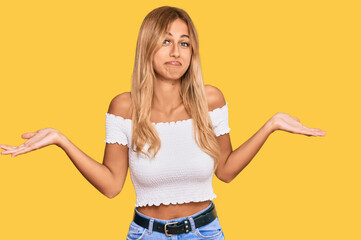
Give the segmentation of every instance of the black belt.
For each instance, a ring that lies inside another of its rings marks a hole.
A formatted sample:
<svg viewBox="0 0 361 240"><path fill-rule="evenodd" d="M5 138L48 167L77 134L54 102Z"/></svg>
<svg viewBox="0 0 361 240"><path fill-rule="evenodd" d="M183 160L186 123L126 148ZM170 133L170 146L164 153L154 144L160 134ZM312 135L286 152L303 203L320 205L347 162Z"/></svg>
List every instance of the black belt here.
<svg viewBox="0 0 361 240"><path fill-rule="evenodd" d="M180 222L173 222L164 224L155 220L154 219L153 226L153 231L164 233L168 236L170 236L176 234L189 233L187 232L191 231L191 227L190 223L188 219L187 219ZM202 213L193 217L194 222L195 224L195 228L197 228L201 227L210 223L217 217L217 213L213 202L211 202L211 206L209 209ZM134 217L133 221L140 226L144 228L148 229L150 219L142 217L135 211Z"/></svg>

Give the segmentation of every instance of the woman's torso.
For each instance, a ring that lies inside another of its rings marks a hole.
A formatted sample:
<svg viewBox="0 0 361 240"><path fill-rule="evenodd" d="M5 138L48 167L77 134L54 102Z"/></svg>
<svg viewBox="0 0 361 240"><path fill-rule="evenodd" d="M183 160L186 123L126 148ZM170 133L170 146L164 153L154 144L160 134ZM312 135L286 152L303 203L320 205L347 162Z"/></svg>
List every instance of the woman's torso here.
<svg viewBox="0 0 361 240"><path fill-rule="evenodd" d="M178 204L171 204L167 205L161 204L158 206L154 205L148 206L137 207L137 210L141 213L147 216L159 219L167 220L171 219L180 218L192 215L204 209L209 206L210 200L200 202L193 202ZM158 122L167 122L179 120L189 119L190 115L186 111L183 105L180 105L174 112L171 116L165 116L165 114L161 113L154 109L152 109L151 116L151 122L157 123ZM130 92L129 95L129 110L125 118L132 119L131 99ZM210 105L208 106L212 108L214 106ZM205 88L205 89L207 93L207 88Z"/></svg>

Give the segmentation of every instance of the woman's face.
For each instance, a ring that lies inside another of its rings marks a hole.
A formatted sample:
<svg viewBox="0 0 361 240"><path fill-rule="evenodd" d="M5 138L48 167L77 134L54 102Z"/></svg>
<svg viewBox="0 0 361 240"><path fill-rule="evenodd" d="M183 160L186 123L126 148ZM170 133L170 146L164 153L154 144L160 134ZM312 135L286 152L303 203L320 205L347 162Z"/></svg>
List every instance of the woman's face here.
<svg viewBox="0 0 361 240"><path fill-rule="evenodd" d="M190 64L192 54L192 50L190 44L189 32L187 25L182 19L177 19L169 24L166 38L163 41L163 43L159 50L154 54L153 64L156 75L158 79L163 80L177 80L181 78L187 70Z"/></svg>

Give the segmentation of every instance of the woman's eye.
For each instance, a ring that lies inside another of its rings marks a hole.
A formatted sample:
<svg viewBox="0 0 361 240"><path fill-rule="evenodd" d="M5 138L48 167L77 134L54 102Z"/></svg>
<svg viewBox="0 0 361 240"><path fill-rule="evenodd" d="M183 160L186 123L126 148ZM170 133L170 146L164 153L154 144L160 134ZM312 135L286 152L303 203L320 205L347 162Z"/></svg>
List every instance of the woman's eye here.
<svg viewBox="0 0 361 240"><path fill-rule="evenodd" d="M181 46L188 47L189 45L189 43L185 42L180 43L183 45Z"/></svg>
<svg viewBox="0 0 361 240"><path fill-rule="evenodd" d="M163 43L164 44L166 44L171 41L168 40L164 40Z"/></svg>

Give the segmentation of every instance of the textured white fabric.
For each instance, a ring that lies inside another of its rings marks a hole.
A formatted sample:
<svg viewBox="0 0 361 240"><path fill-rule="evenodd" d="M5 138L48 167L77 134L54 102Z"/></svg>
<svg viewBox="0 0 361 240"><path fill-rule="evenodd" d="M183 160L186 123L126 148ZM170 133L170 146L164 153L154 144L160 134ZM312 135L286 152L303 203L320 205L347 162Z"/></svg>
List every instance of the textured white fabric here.
<svg viewBox="0 0 361 240"><path fill-rule="evenodd" d="M153 123L158 133L161 143L161 147L155 158L150 159L144 154L137 155L130 147L132 132L132 119L127 119L106 112L106 143L116 143L128 146L130 175L136 192L137 200L135 206L156 205L164 204L166 205L211 200L216 197L212 187L212 178L214 173L213 169L214 159L200 148L198 146L195 141L192 119L168 122ZM230 132L228 121L228 102L224 106L209 112L216 136L219 136ZM144 150L146 152L150 145L146 144Z"/></svg>

